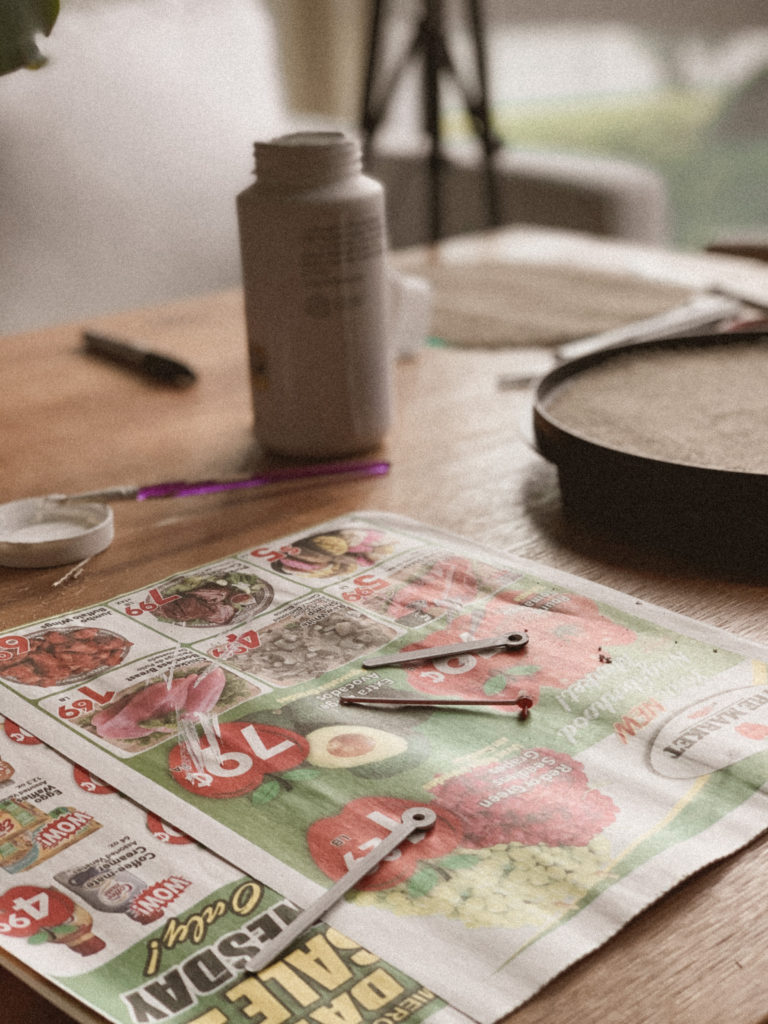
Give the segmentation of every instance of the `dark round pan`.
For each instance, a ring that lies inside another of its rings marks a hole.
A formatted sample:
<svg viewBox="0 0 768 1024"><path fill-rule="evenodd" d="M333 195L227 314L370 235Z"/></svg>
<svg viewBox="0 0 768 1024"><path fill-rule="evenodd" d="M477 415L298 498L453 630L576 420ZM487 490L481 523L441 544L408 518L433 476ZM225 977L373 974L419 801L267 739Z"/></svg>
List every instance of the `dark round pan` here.
<svg viewBox="0 0 768 1024"><path fill-rule="evenodd" d="M550 411L556 391L580 375L582 387L596 367L618 359L647 360L660 350L696 353L699 362L703 353L723 351L747 343L764 348L768 368L768 333L735 332L702 336L680 337L618 346L565 363L544 376L536 388L533 415L535 442L540 453L557 466L563 504L568 515L592 530L630 542L701 561L724 570L749 571L765 578L768 568L768 475L724 467L705 460L692 464L622 450L621 437L610 443L593 441ZM636 403L630 403L628 393L627 416L636 416ZM690 388L696 390L696 373L691 371Z"/></svg>

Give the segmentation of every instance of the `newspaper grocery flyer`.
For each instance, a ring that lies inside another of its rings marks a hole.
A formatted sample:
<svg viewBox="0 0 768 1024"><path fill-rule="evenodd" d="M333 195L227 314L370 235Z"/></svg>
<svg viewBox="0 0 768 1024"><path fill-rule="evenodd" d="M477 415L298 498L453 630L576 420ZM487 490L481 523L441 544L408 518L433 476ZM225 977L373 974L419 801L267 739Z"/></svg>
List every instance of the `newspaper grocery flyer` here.
<svg viewBox="0 0 768 1024"><path fill-rule="evenodd" d="M499 554L397 517L362 512L201 566L100 605L22 627L0 637L1 708L11 719L198 842L244 874L303 908L395 827L406 808L427 805L438 815L434 828L411 837L326 916L328 923L462 1013L488 1023L512 1011L563 969L611 937L626 921L695 870L739 848L764 829L768 772L768 651L579 579ZM528 644L366 670L366 656L501 635L524 631ZM514 706L342 705L339 697L520 698L534 702L527 718ZM16 847L0 844L0 869L12 871Z"/></svg>
<svg viewBox="0 0 768 1024"><path fill-rule="evenodd" d="M11 720L0 720L0 829L5 877L0 896L0 946L110 1021L126 1024L155 1021L219 1024L251 1021L258 1012L268 1019L292 1024L307 1019L326 1024L339 1020L419 1023L429 1017L433 1024L460 1024L465 1020L422 985L388 965L334 929L322 925L310 931L306 945L257 979L244 971L244 962L298 913L294 905L198 846L188 836L120 796L112 787L57 754Z"/></svg>

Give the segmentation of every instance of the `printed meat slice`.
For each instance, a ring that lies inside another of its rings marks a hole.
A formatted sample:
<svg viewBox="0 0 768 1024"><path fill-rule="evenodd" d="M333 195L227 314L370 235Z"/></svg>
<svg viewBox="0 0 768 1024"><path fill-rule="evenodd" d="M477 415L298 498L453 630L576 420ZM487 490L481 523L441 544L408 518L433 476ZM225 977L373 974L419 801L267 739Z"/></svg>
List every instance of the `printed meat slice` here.
<svg viewBox="0 0 768 1024"><path fill-rule="evenodd" d="M188 594L176 600L164 605L162 611L162 617L174 621L182 622L194 619L203 618L205 606L202 602L198 600L194 594Z"/></svg>
<svg viewBox="0 0 768 1024"><path fill-rule="evenodd" d="M232 594L229 588L213 587L200 587L163 606L162 616L174 621L183 622L197 620L217 625L224 625L230 622L234 616L236 610L229 602Z"/></svg>
<svg viewBox="0 0 768 1024"><path fill-rule="evenodd" d="M212 624L222 625L229 624L236 612L236 608L231 603L234 592L227 588L200 588L192 592L190 596L194 596L197 602L198 612L194 617L201 619Z"/></svg>
<svg viewBox="0 0 768 1024"><path fill-rule="evenodd" d="M217 666L206 673L198 676L188 689L186 695L186 699L182 717L187 718L207 714L212 711L219 699L226 683L226 678L222 669Z"/></svg>
<svg viewBox="0 0 768 1024"><path fill-rule="evenodd" d="M94 627L69 630L51 630L30 639L28 651L14 657L10 664L3 667L3 675L22 683L41 686L53 686L65 682L76 676L82 676L98 670L119 664L124 658L131 645L124 637Z"/></svg>
<svg viewBox="0 0 768 1024"><path fill-rule="evenodd" d="M150 719L156 719L183 709L188 689L197 678L197 673L174 679L172 686L168 687L165 681L158 681L137 692L126 702L116 707L106 707L93 716L92 722L99 736L108 739L128 739L145 737L157 732L157 728L148 728L140 724Z"/></svg>
<svg viewBox="0 0 768 1024"><path fill-rule="evenodd" d="M223 625L229 624L236 614L236 608L226 603L222 603L206 604L207 611L204 617L210 624Z"/></svg>
<svg viewBox="0 0 768 1024"><path fill-rule="evenodd" d="M119 700L93 715L92 723L100 737L107 739L132 739L145 737L161 731L174 731L174 726L158 724L151 726L146 723L177 713L185 719L209 714L217 703L226 684L226 678L222 668L214 667L210 671L200 674L195 673L174 679L170 689L164 680L153 683L125 699Z"/></svg>

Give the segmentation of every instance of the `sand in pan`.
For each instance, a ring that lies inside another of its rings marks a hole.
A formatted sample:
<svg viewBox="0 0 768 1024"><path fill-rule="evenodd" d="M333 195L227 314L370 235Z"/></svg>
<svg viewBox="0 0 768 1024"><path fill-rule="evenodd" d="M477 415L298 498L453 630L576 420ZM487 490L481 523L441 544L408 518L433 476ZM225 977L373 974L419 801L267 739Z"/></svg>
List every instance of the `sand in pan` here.
<svg viewBox="0 0 768 1024"><path fill-rule="evenodd" d="M704 345L689 345L624 352L572 376L546 396L542 405L547 416L565 429L588 440L624 452L672 462L740 472L768 474L768 335L760 334L753 339Z"/></svg>

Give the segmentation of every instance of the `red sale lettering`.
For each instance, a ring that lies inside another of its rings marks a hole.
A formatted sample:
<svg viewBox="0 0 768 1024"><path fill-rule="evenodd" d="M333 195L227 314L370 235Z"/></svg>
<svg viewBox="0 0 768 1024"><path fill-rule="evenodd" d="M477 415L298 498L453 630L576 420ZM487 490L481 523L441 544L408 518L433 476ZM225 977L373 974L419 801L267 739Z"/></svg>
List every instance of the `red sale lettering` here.
<svg viewBox="0 0 768 1024"><path fill-rule="evenodd" d="M28 897L18 897L14 899L13 906L14 910L26 912L33 919L39 921L43 920L49 915L49 898L47 893L41 890Z"/></svg>
<svg viewBox="0 0 768 1024"><path fill-rule="evenodd" d="M354 590L344 591L342 594L343 599L348 601L355 602L360 600L390 586L388 582L371 574L363 574L352 579Z"/></svg>
<svg viewBox="0 0 768 1024"><path fill-rule="evenodd" d="M147 814L147 826L150 832L161 842L171 845L185 845L194 842L191 838L183 832L175 828L162 820L151 812Z"/></svg>
<svg viewBox="0 0 768 1024"><path fill-rule="evenodd" d="M344 852L343 857L347 870L351 869L359 859L365 856L382 841L383 836L376 836L358 845L359 856L351 851ZM366 815L367 819L382 828L387 832L391 832L401 825L401 821L381 812L374 811ZM383 862L397 860L402 854L402 848L397 848L383 858ZM418 832L406 838L409 843L419 843L426 837L426 832ZM338 845L338 837L331 841L331 845Z"/></svg>
<svg viewBox="0 0 768 1024"><path fill-rule="evenodd" d="M629 737L633 736L652 721L665 710L663 705L654 698L632 708L621 720L614 722L614 730L621 742L627 744Z"/></svg>
<svg viewBox="0 0 768 1024"><path fill-rule="evenodd" d="M6 717L3 723L4 732L9 739L16 743L24 745L36 745L42 743L39 739Z"/></svg>
<svg viewBox="0 0 768 1024"><path fill-rule="evenodd" d="M153 588L148 592L150 601L155 603L158 607L170 603L179 599L180 595L171 595L165 599L157 588Z"/></svg>
<svg viewBox="0 0 768 1024"><path fill-rule="evenodd" d="M172 876L146 888L131 903L129 915L135 919L144 922L150 922L158 919L165 908L176 900L180 894L190 886L190 881L180 876Z"/></svg>
<svg viewBox="0 0 768 1024"><path fill-rule="evenodd" d="M305 760L309 751L309 744L305 737L281 727L249 722L220 723L219 735L212 743L209 737L199 737L176 746L169 752L169 768L180 785L189 790L214 798L225 798L247 794L257 788L267 773L274 774L295 768Z"/></svg>
<svg viewBox="0 0 768 1024"><path fill-rule="evenodd" d="M276 561L284 557L286 554L295 556L301 553L300 548L294 546L286 545L277 550L274 550L266 547L256 548L250 552L252 556L259 558L263 558L270 562Z"/></svg>
<svg viewBox="0 0 768 1024"><path fill-rule="evenodd" d="M25 637L17 635L11 635L0 638L0 661L5 661L10 660L16 657L25 655L30 651L30 646L28 641Z"/></svg>
<svg viewBox="0 0 768 1024"><path fill-rule="evenodd" d="M93 710L94 706L93 701L86 699L77 699L58 707L57 712L59 717L65 719L74 719Z"/></svg>
<svg viewBox="0 0 768 1024"><path fill-rule="evenodd" d="M103 694L99 693L88 686L79 686L79 692L91 700L96 704L106 704L110 702L115 695L115 691L109 691Z"/></svg>
<svg viewBox="0 0 768 1024"><path fill-rule="evenodd" d="M19 938L31 936L43 928L55 928L70 917L74 904L68 897L52 889L42 889L36 886L18 886L9 890L0 897L0 933Z"/></svg>
<svg viewBox="0 0 768 1024"><path fill-rule="evenodd" d="M250 725L242 730L242 734L257 757L264 761L268 761L274 758L279 754L289 749L295 745L293 739L286 739L270 747L264 741L256 726Z"/></svg>
<svg viewBox="0 0 768 1024"><path fill-rule="evenodd" d="M308 828L307 839L309 850L316 864L331 879L336 880L348 871L350 864L363 853L377 845L401 821L403 812L413 805L409 801L392 797L363 797L350 801L337 816L317 820ZM357 885L360 890L385 889L409 879L416 869L420 859L436 858L453 850L463 838L463 824L457 814L446 808L441 808L435 826L416 843L405 843L394 852L396 856L385 858L374 871ZM352 850L345 849L346 843L339 840L350 835L354 846Z"/></svg>
<svg viewBox="0 0 768 1024"><path fill-rule="evenodd" d="M363 574L354 578L353 582L357 585L371 588L373 590L380 590L386 588L388 584L386 580L377 577L371 574Z"/></svg>
<svg viewBox="0 0 768 1024"><path fill-rule="evenodd" d="M95 776L92 775L80 766L73 766L73 776L75 781L81 789L87 792L103 795L114 793L114 789Z"/></svg>
<svg viewBox="0 0 768 1024"><path fill-rule="evenodd" d="M102 695L88 686L82 686L77 690L84 696L73 700L67 699L57 709L58 717L65 719L73 719L93 711L96 706L108 704L115 695L115 691L108 691Z"/></svg>
<svg viewBox="0 0 768 1024"><path fill-rule="evenodd" d="M152 612L164 605L179 600L182 595L174 594L164 598L157 588L153 588L148 591L147 598L139 603L138 608L129 605L125 607L125 611L128 615L138 616L146 612Z"/></svg>
<svg viewBox="0 0 768 1024"><path fill-rule="evenodd" d="M260 639L256 630L249 630L239 635L233 633L227 634L225 638L227 642L226 645L213 648L211 651L212 656L217 658L228 657L233 657L244 653L249 650L254 650L260 646Z"/></svg>

